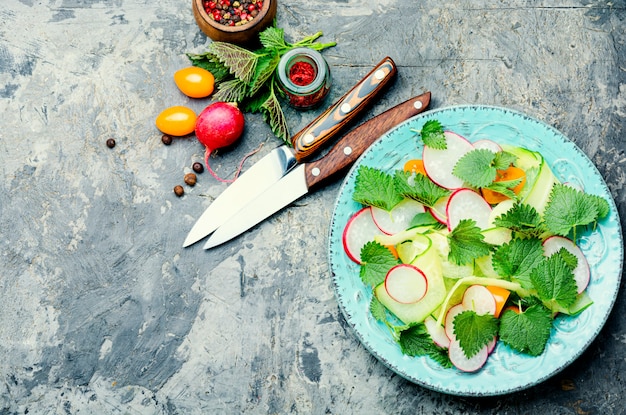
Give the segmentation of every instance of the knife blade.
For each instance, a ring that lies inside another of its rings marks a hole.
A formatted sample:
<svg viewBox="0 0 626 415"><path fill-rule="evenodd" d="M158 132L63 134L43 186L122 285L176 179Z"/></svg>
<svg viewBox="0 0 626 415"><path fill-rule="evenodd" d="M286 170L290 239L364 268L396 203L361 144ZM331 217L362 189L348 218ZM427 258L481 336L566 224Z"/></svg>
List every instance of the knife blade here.
<svg viewBox="0 0 626 415"><path fill-rule="evenodd" d="M430 91L408 100L365 122L347 134L323 157L318 160L300 164L264 192L242 208L211 235L204 246L204 249L209 249L221 244L239 235L322 184L333 176L351 165L372 144L384 133L399 123L424 111L430 103Z"/></svg>
<svg viewBox="0 0 626 415"><path fill-rule="evenodd" d="M363 112L374 99L389 83L397 73L396 65L390 57L385 57L358 83L334 104L291 138L293 149L284 144L273 150L252 166L233 183L209 206L192 227L183 244L186 247L204 238L225 222L240 207L245 205L281 178L297 165L307 159L324 144L339 134L345 126L359 114Z"/></svg>

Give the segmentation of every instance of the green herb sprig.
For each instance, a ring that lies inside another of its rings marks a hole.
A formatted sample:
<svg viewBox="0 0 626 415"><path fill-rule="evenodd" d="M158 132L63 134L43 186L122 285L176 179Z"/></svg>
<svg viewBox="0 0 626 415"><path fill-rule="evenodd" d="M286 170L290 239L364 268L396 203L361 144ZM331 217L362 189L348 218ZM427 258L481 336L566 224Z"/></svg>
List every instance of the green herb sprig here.
<svg viewBox="0 0 626 415"><path fill-rule="evenodd" d="M280 59L286 52L299 47L307 47L318 51L335 46L337 42L321 43L315 41L324 34L320 32L305 37L296 43L287 43L284 36L284 30L271 26L259 33L261 48L255 50L251 50L226 42L212 42L209 46L207 52L199 54L188 53L187 55L193 65L203 68L211 72L215 76L216 90L213 100L229 102L236 102L244 112L261 112L275 135L289 145L290 132L279 99L282 92L278 86L276 71Z"/></svg>

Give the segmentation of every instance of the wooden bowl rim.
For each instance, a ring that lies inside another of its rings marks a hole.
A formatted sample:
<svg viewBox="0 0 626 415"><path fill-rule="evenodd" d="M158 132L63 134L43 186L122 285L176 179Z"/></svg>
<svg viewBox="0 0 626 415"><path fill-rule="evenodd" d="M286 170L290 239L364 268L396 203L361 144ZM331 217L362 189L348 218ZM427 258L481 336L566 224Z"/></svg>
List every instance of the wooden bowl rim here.
<svg viewBox="0 0 626 415"><path fill-rule="evenodd" d="M235 26L227 26L216 22L210 18L204 9L203 4L204 0L194 0L196 8L199 14L204 21L216 30L229 33L239 33L253 28L260 23L270 10L270 3L276 0L263 0L263 5L258 15L251 21L245 25Z"/></svg>

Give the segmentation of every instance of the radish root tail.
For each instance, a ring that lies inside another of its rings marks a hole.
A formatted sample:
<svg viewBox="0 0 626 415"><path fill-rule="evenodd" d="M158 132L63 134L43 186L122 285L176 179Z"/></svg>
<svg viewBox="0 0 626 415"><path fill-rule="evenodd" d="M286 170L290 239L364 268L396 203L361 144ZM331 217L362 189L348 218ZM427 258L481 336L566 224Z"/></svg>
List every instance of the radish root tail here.
<svg viewBox="0 0 626 415"><path fill-rule="evenodd" d="M232 183L237 179L240 174L243 167L244 162L251 156L259 152L264 144L263 141L256 149L250 152L243 157L236 171L233 179L224 179L217 175L210 166L209 162L209 158L212 152L208 147L206 148L204 161L208 171L215 179L223 183Z"/></svg>

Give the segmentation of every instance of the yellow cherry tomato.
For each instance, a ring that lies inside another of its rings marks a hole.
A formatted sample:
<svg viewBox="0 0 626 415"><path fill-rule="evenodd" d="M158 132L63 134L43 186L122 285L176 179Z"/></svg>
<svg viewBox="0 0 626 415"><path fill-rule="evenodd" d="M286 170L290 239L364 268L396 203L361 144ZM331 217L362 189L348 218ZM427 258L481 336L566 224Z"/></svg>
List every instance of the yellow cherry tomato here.
<svg viewBox="0 0 626 415"><path fill-rule="evenodd" d="M172 106L162 111L156 118L156 127L163 133L174 136L184 136L190 134L194 131L197 117L196 113L192 110L183 106Z"/></svg>
<svg viewBox="0 0 626 415"><path fill-rule="evenodd" d="M174 81L182 93L192 98L201 98L208 97L214 91L214 77L212 73L202 68L193 66L179 70L174 73Z"/></svg>

